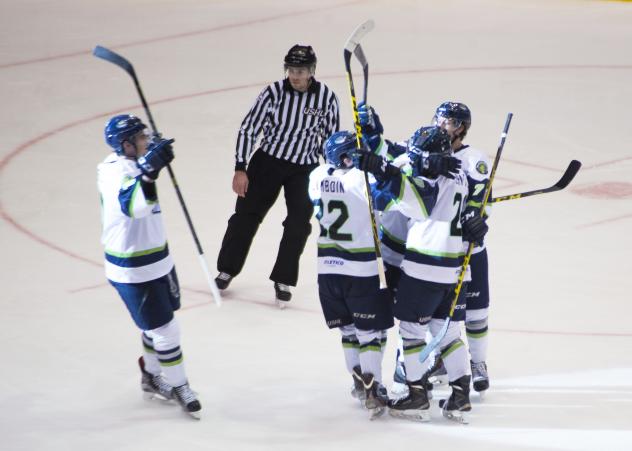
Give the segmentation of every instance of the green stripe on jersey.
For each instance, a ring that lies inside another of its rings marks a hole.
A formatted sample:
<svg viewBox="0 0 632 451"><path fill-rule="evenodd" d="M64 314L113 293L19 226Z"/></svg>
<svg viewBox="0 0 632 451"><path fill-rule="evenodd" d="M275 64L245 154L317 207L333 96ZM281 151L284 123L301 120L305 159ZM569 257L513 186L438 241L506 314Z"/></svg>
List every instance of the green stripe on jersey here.
<svg viewBox="0 0 632 451"><path fill-rule="evenodd" d="M123 258L127 258L143 256L152 254L164 251L167 246L167 242L162 246L146 250L126 253L113 251L108 249L105 250L105 253L114 257Z"/></svg>
<svg viewBox="0 0 632 451"><path fill-rule="evenodd" d="M335 243L327 243L329 244L318 243L318 248L321 249L333 248L344 252L354 253L358 253L375 252L375 247L347 249Z"/></svg>

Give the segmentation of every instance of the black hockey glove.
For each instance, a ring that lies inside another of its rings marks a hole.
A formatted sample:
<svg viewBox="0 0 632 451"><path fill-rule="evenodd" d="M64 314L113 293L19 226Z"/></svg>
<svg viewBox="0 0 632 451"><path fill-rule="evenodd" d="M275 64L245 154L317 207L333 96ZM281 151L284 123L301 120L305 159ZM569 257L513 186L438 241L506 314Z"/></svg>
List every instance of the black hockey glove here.
<svg viewBox="0 0 632 451"><path fill-rule="evenodd" d="M171 144L176 140L173 139L160 139L152 144L151 143L146 154L137 159L137 164L143 174L153 180L157 179L160 171L174 159L173 149Z"/></svg>
<svg viewBox="0 0 632 451"><path fill-rule="evenodd" d="M467 208L463 214L461 220L463 235L463 240L473 243L479 246L483 244L485 236L489 229L485 219L480 216L478 208Z"/></svg>
<svg viewBox="0 0 632 451"><path fill-rule="evenodd" d="M461 161L454 157L448 155L432 153L427 156L422 155L422 157L418 161L421 167L419 167L419 172L422 176L433 179L441 175L450 179L454 179L455 176L459 171L461 167Z"/></svg>
<svg viewBox="0 0 632 451"><path fill-rule="evenodd" d="M358 151L358 167L359 169L372 174L379 180L386 180L399 174L400 172L399 168L391 164L381 157L370 152L364 151Z"/></svg>

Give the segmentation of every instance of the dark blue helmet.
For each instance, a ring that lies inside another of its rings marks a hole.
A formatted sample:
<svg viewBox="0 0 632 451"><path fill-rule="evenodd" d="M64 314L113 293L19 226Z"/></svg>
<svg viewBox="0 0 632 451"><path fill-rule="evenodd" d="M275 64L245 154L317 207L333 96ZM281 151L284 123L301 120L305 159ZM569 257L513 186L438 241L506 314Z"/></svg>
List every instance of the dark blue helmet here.
<svg viewBox="0 0 632 451"><path fill-rule="evenodd" d="M315 53L311 46L296 44L290 49L284 59L285 68L290 67L315 67L317 60Z"/></svg>
<svg viewBox="0 0 632 451"><path fill-rule="evenodd" d="M452 151L451 146L450 138L447 132L438 126L432 126L428 127L422 127L416 131L408 141L408 155L411 163L415 163L424 152L429 154L440 153L448 154Z"/></svg>
<svg viewBox="0 0 632 451"><path fill-rule="evenodd" d="M325 143L324 149L326 161L330 164L337 168L348 168L353 166L344 162L345 158L353 159L357 149L357 142L356 135L348 131L339 131L330 136Z"/></svg>
<svg viewBox="0 0 632 451"><path fill-rule="evenodd" d="M147 128L147 127L138 117L128 114L113 116L106 125L105 130L105 140L108 145L112 147L117 154L123 154L122 144L141 131Z"/></svg>
<svg viewBox="0 0 632 451"><path fill-rule="evenodd" d="M461 135L461 138L465 136L471 125L471 113L469 109L465 104L456 102L444 102L435 110L435 120L442 118L451 119L457 122L456 126L464 125L464 131Z"/></svg>

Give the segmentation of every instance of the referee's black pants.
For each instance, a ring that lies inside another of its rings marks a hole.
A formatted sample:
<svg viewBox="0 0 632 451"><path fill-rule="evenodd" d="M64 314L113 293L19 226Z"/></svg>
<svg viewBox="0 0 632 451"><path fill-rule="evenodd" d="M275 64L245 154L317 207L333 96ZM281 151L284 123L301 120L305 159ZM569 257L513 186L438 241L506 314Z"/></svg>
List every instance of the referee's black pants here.
<svg viewBox="0 0 632 451"><path fill-rule="evenodd" d="M262 151L256 151L251 159L247 169L249 184L245 197L238 197L234 213L229 220L218 258L217 267L219 271L235 276L241 272L252 242L260 224L283 188L287 210L287 216L283 222L284 230L274 267L270 275L272 281L296 287L298 277L299 261L311 229L310 221L313 209L308 193L309 174L318 165L299 165L273 157Z"/></svg>

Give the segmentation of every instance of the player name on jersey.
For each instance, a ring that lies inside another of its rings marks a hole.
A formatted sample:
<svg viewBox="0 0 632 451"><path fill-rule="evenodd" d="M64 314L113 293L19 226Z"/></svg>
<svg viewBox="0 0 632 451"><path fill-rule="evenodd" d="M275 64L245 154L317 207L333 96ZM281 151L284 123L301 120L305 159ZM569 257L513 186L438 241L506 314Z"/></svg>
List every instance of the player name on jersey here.
<svg viewBox="0 0 632 451"><path fill-rule="evenodd" d="M321 181L320 186L321 192L334 193L345 193L343 184L340 180L334 179L325 179Z"/></svg>

